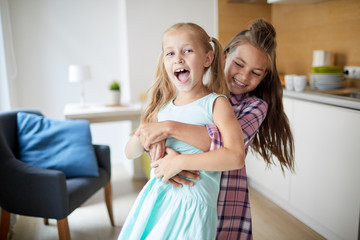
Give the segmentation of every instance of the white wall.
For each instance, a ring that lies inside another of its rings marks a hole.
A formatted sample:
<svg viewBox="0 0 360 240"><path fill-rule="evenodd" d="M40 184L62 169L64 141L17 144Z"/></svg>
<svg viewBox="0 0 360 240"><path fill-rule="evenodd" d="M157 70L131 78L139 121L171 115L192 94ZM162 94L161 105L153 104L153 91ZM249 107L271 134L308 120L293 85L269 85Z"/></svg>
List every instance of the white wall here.
<svg viewBox="0 0 360 240"><path fill-rule="evenodd" d="M107 86L111 79L119 75L118 47L117 20L117 0L100 1L96 0L80 0L76 1L66 0L62 1L52 0L13 0L9 1L15 51L18 68L17 87L18 107L25 107L38 108L48 116L61 118L64 105L70 102L78 102L80 98L80 84L68 83L68 65L73 64L89 64L92 68L93 79L85 84L86 99L91 102L106 102L106 92Z"/></svg>
<svg viewBox="0 0 360 240"><path fill-rule="evenodd" d="M129 68L130 72L130 84L131 100L138 100L140 93L145 92L151 85L157 60L161 50L161 41L162 33L170 26L178 22L195 22L204 28L210 36L217 37L217 0L188 0L184 1L166 0L153 0L149 1L143 0L126 0L126 18L128 29Z"/></svg>
<svg viewBox="0 0 360 240"><path fill-rule="evenodd" d="M10 0L9 4L18 74L16 81L17 108L35 108L40 110L48 117L59 119L63 119L63 109L66 103L80 102L80 84L68 83L68 65L73 64L89 64L92 69L93 79L85 84L85 97L87 102L98 102L106 104L107 98L106 93L111 79L120 79L122 86L122 102L138 101L140 93L146 92L151 85L154 72L161 45L161 36L164 30L176 22L190 21L200 24L211 36L217 36L217 0L185 0L181 1L169 0L60 0ZM96 124L92 126L92 130L94 143L104 143L110 145L112 152L112 159L125 159L123 149L130 131L129 123L112 123Z"/></svg>

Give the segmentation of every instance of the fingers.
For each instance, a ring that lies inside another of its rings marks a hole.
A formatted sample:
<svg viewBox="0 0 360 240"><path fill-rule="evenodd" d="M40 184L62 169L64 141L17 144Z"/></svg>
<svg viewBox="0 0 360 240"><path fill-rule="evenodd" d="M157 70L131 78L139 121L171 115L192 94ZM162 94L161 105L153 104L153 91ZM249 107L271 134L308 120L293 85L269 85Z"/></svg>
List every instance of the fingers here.
<svg viewBox="0 0 360 240"><path fill-rule="evenodd" d="M160 142L156 144L156 149L155 156L154 160L157 160L163 157L165 153L165 144L164 142Z"/></svg>
<svg viewBox="0 0 360 240"><path fill-rule="evenodd" d="M169 179L168 182L174 186L180 188L184 186L182 185L193 186L194 186L195 183L192 181L184 178L178 175L177 176L173 176L175 177Z"/></svg>
<svg viewBox="0 0 360 240"><path fill-rule="evenodd" d="M159 162L157 161L153 161L151 164L152 169L153 168L157 168L159 166ZM156 174L156 169L155 172Z"/></svg>
<svg viewBox="0 0 360 240"><path fill-rule="evenodd" d="M141 142L145 149L147 149L147 150L151 148L151 144L148 140L148 139L145 135L141 134L139 138Z"/></svg>
<svg viewBox="0 0 360 240"><path fill-rule="evenodd" d="M200 180L200 175L199 171L187 171L185 170L179 173L180 176L195 180Z"/></svg>
<svg viewBox="0 0 360 240"><path fill-rule="evenodd" d="M167 147L166 146L165 152L170 155L171 154L173 154L178 153L176 151L171 148Z"/></svg>
<svg viewBox="0 0 360 240"><path fill-rule="evenodd" d="M143 124L138 127L138 128L135 132L135 134L139 139L141 143L146 150L149 150L151 145L151 142L149 142L149 139L145 131L144 130L144 126L145 128L144 124Z"/></svg>
<svg viewBox="0 0 360 240"><path fill-rule="evenodd" d="M150 151L150 156L152 161L156 161L163 157L164 157L165 153L165 141L161 141L161 142L156 143L152 145L151 144Z"/></svg>
<svg viewBox="0 0 360 240"><path fill-rule="evenodd" d="M155 150L154 161L155 161L161 158L161 149L160 145L156 145Z"/></svg>
<svg viewBox="0 0 360 240"><path fill-rule="evenodd" d="M155 147L151 147L149 150L150 158L152 162L154 162L156 149Z"/></svg>
<svg viewBox="0 0 360 240"><path fill-rule="evenodd" d="M180 188L184 187L183 186L183 185L177 182L172 179L168 179L170 180L168 182L174 186Z"/></svg>
<svg viewBox="0 0 360 240"><path fill-rule="evenodd" d="M163 176L162 177L162 181L163 183L167 183L169 179L169 177ZM161 178L161 177L160 176L160 178Z"/></svg>
<svg viewBox="0 0 360 240"><path fill-rule="evenodd" d="M194 184L195 183L190 180L184 178L178 175L174 176L173 178L169 179L169 181L171 180L177 183L178 184L182 185L183 184L190 186L193 186Z"/></svg>

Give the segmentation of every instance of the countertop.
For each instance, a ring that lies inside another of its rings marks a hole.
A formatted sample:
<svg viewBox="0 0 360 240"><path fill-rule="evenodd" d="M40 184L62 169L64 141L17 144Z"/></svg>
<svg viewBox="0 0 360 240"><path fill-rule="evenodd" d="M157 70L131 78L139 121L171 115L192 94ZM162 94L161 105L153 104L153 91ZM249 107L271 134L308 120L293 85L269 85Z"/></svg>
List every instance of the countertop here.
<svg viewBox="0 0 360 240"><path fill-rule="evenodd" d="M284 89L283 94L284 97L292 98L297 99L309 101L331 105L345 108L352 109L360 111L360 99L348 97L340 96L334 94L328 93L336 91L340 92L344 92L349 91L355 89L341 89L329 91L314 91L309 89L311 88L307 87L304 92L291 91Z"/></svg>

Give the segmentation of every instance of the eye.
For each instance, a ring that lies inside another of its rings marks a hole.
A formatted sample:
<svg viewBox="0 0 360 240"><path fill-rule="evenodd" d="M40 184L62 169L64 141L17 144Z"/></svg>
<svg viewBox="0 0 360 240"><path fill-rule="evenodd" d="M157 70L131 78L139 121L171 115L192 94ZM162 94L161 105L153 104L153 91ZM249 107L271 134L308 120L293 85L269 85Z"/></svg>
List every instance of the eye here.
<svg viewBox="0 0 360 240"><path fill-rule="evenodd" d="M187 49L183 52L186 54L193 52L193 50L191 49Z"/></svg>
<svg viewBox="0 0 360 240"><path fill-rule="evenodd" d="M259 77L263 74L259 73L253 71L252 73L256 76Z"/></svg>
<svg viewBox="0 0 360 240"><path fill-rule="evenodd" d="M234 60L235 65L241 68L243 68L243 65L235 61Z"/></svg>
<svg viewBox="0 0 360 240"><path fill-rule="evenodd" d="M166 51L165 56L169 57L174 55L174 52L167 52Z"/></svg>

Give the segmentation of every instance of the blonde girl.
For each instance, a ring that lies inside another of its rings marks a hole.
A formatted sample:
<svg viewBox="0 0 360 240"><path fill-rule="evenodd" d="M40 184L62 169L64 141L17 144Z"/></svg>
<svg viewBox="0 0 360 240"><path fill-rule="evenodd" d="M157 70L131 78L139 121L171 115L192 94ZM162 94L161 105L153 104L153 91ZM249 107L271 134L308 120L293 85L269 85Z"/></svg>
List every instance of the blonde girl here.
<svg viewBox="0 0 360 240"><path fill-rule="evenodd" d="M133 206L119 236L119 239L215 239L217 222L217 203L221 171L242 168L244 164L244 147L242 131L234 115L232 108L227 99L228 91L224 81L222 48L217 40L209 37L207 33L198 25L191 23L179 23L171 27L164 33L162 41L162 52L158 63L150 102L144 116L143 123L158 121L178 121L184 123L204 126L207 124L216 125L222 135L223 147L212 152L203 153L200 149L174 138L167 138L166 143L166 151L169 156L176 152L181 153L182 158L174 161L167 161L161 164L161 159L154 163L156 177L149 180L140 193ZM192 187L187 186L177 188L166 181L185 169L190 170L198 170L202 181ZM203 85L204 75L210 69L210 77L208 86ZM163 142L155 143L160 146Z"/></svg>

